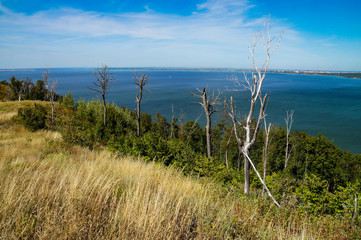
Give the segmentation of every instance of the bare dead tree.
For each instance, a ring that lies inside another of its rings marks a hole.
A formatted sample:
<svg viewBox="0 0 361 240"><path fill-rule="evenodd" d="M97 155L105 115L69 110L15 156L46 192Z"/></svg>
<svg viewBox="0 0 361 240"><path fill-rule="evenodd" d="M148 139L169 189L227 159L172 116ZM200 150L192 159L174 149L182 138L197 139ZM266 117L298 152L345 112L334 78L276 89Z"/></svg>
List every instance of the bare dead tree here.
<svg viewBox="0 0 361 240"><path fill-rule="evenodd" d="M55 96L56 96L55 90L57 86L57 82L55 81L49 81L49 69L47 69L46 72L42 73L42 79L44 83L45 87L47 91L46 96L49 100L51 103L52 112L51 113L52 120L52 124L53 128L55 126L54 107Z"/></svg>
<svg viewBox="0 0 361 240"><path fill-rule="evenodd" d="M136 96L137 104L137 136L140 137L141 133L141 118L140 114L141 108L141 103L143 95L143 92L147 92L149 90L145 89L145 87L149 79L144 73L138 73L135 71L134 70L133 75L134 83L136 84L137 88L138 91Z"/></svg>
<svg viewBox="0 0 361 240"><path fill-rule="evenodd" d="M180 122L179 127L180 127L179 132L179 137L183 140L185 140L185 125L184 121L185 117L185 114L181 108L181 110L179 114L179 124Z"/></svg>
<svg viewBox="0 0 361 240"><path fill-rule="evenodd" d="M213 113L223 110L219 108L216 106L221 104L220 99L220 92L216 95L215 96L214 91L210 97L207 96L208 90L207 88L203 88L203 90L201 90L197 88L197 90L199 94L196 94L192 92L190 93L194 96L202 99L202 102L196 102L198 103L203 107L205 114L207 122L206 123L206 134L207 154L207 158L211 158L212 153L211 138L211 117Z"/></svg>
<svg viewBox="0 0 361 240"><path fill-rule="evenodd" d="M355 196L354 201L354 207L352 215L352 221L353 223L357 214L357 210L358 200L357 194L353 195Z"/></svg>
<svg viewBox="0 0 361 240"><path fill-rule="evenodd" d="M264 125L265 137L264 154L263 174L263 181L266 182L267 162L268 160L268 153L270 142L270 136L271 128L272 124L270 122L267 126L266 118L264 118ZM263 194L264 196L265 186L263 186L262 192L262 196Z"/></svg>
<svg viewBox="0 0 361 240"><path fill-rule="evenodd" d="M170 135L170 139L173 139L175 136L175 127L177 119L176 121L175 116L173 103L171 106L172 114L171 129Z"/></svg>
<svg viewBox="0 0 361 240"><path fill-rule="evenodd" d="M18 93L18 101L20 102L22 97L26 94L29 89L30 85L31 85L31 81L30 78L26 78L25 80L21 80L19 84Z"/></svg>
<svg viewBox="0 0 361 240"><path fill-rule="evenodd" d="M270 37L269 26L269 19L265 23L265 31L254 37L254 42L250 49L254 73L251 74L251 78L248 78L246 74L244 74L245 80L244 78L245 84L243 84L239 81L235 82L238 86L242 86L249 90L251 94L250 97L250 107L244 123L238 121L234 106L233 98L231 96L228 106L229 115L232 120L235 138L236 138L239 150L243 154L244 160L244 174L245 176L244 193L249 195L250 181L250 163L265 188L268 194L273 200L278 207L279 205L274 199L249 156L250 149L254 144L256 140L262 120L265 118L265 111L268 95L266 94L262 97L262 85L266 76L270 59L274 51L278 48L281 37L279 37L279 41L274 50L271 51L272 43L276 37ZM256 64L255 55L255 51L258 44L262 45L265 51L265 59L263 63L260 67ZM260 103L260 107L258 116L254 122L254 112L258 101ZM245 136L241 138L236 127L239 126L245 130Z"/></svg>
<svg viewBox="0 0 361 240"><path fill-rule="evenodd" d="M251 125L247 130L247 119L246 121L246 125L244 125L236 119L236 114L235 114L233 98L230 96L230 103L228 109L230 115L232 119L235 136L238 144L239 149L242 153L244 157L245 175L245 194L249 194L249 185L246 187L247 181L246 173L248 173L248 185L249 183L249 165L246 165L246 162L251 165L256 174L261 182L268 195L279 208L280 205L275 199L271 193L265 182L256 168L253 162L249 156L249 148L254 144L260 125L261 121L265 118L265 109L267 97L267 93L263 98L259 97L261 105L256 127L254 130L253 135L251 142L247 142L248 137L247 135L250 135ZM240 138L237 129L237 124L244 128L246 130L246 140L244 141ZM248 167L248 169L245 168Z"/></svg>
<svg viewBox="0 0 361 240"><path fill-rule="evenodd" d="M21 97L23 96L25 92L26 84L24 80L22 82L21 80L20 87L18 96L18 100L19 102L21 101Z"/></svg>
<svg viewBox="0 0 361 240"><path fill-rule="evenodd" d="M286 125L286 143L285 158L285 162L284 169L288 168L287 167L288 162L291 154L290 155L289 146L289 137L291 130L294 119L293 117L294 115L294 110L289 111L291 112L287 111L287 115L285 119Z"/></svg>
<svg viewBox="0 0 361 240"><path fill-rule="evenodd" d="M230 172L229 168L228 153L230 143L232 136L233 130L233 126L230 131L228 140L226 145L225 160L228 173L229 172Z"/></svg>
<svg viewBox="0 0 361 240"><path fill-rule="evenodd" d="M107 110L106 101L106 97L105 99L106 94L110 88L111 87L111 83L114 79L107 65L101 65L103 66L97 68L93 73L94 73L95 80L93 82L93 87L88 87L89 89L97 94L100 94L102 101L104 109L103 118L104 116L104 127L106 127Z"/></svg>

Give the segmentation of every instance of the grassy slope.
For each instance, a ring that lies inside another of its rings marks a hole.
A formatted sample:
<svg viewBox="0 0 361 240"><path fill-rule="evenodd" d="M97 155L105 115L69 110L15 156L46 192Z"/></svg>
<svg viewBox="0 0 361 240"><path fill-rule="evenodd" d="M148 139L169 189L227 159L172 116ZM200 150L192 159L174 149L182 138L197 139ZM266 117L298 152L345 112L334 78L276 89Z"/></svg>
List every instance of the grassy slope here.
<svg viewBox="0 0 361 240"><path fill-rule="evenodd" d="M277 210L274 206L247 199L236 199L234 194L225 194L219 186L205 181L184 176L176 170L152 163L148 164L128 157L117 157L104 150L91 151L87 149L78 147L66 148L62 147L60 134L56 132L44 131L33 133L28 132L18 125L13 125L9 120L16 112L18 107L32 102L0 103L0 239L84 239L187 239L191 238L206 239L223 239L241 235L243 239L346 239L349 229L342 227L340 222L324 218L316 220L303 217L295 211Z"/></svg>

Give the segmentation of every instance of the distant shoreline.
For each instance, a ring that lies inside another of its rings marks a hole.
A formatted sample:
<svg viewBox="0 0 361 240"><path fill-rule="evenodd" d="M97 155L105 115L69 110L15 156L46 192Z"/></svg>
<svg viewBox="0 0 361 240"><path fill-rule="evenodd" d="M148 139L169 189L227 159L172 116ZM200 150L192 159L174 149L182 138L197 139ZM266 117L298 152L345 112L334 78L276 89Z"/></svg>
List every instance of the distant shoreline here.
<svg viewBox="0 0 361 240"><path fill-rule="evenodd" d="M312 75L318 75L331 76L335 76L353 79L361 79L361 72L340 72L322 71L297 71L299 70L291 71L286 71L282 70L276 71L271 70L270 72L277 73L293 74Z"/></svg>
<svg viewBox="0 0 361 240"><path fill-rule="evenodd" d="M353 79L361 79L361 72L343 71L328 71L306 70L268 70L268 72L272 73L291 74L314 75L335 76ZM179 68L173 67L175 68L149 67L138 67L132 68L114 67L113 70L147 70L170 71L215 71L228 72L252 72L254 69L247 69L225 68ZM30 69L0 69L0 72L25 71L33 71L38 70L43 68L32 68ZM87 68L91 69L88 67L83 67Z"/></svg>

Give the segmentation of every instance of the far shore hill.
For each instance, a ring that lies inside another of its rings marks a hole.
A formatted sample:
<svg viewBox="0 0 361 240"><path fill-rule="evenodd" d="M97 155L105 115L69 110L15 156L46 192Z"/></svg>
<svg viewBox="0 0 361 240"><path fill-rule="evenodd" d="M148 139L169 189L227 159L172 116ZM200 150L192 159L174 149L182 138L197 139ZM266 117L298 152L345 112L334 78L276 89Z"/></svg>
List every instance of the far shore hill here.
<svg viewBox="0 0 361 240"><path fill-rule="evenodd" d="M321 75L336 76L355 79L361 79L361 72L357 71L341 71L307 70L295 70L269 69L268 72L273 73L295 74L314 75ZM109 69L130 70L159 70L170 71L174 70L179 71L224 71L247 72L251 72L255 69L248 69L226 68L190 68L178 67L180 68L174 67L122 67L120 68L116 67L112 67ZM0 72L13 71L29 71L38 69L40 68L25 68L19 69L15 68L13 69L0 69Z"/></svg>

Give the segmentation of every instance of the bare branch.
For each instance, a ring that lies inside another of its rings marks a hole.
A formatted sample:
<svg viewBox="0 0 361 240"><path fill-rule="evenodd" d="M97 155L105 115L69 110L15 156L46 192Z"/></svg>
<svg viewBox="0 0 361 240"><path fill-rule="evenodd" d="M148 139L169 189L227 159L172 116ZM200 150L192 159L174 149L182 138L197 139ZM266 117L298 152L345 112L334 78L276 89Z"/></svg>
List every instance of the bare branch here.
<svg viewBox="0 0 361 240"><path fill-rule="evenodd" d="M214 90L210 96L207 95L208 91L207 87L202 90L201 90L197 88L197 91L201 94L196 94L192 92L190 92L192 95L198 98L201 98L202 100L201 102L197 102L203 107L204 110L207 122L206 127L206 132L207 150L207 154L208 158L211 158L211 147L212 149L211 142L211 115L216 112L221 111L221 109L216 107L218 106L216 105L221 105L221 103L219 99L221 93L222 92L218 91L218 95L215 95Z"/></svg>
<svg viewBox="0 0 361 240"><path fill-rule="evenodd" d="M258 132L260 127L260 125L262 121L265 117L265 109L268 95L266 94L261 102L261 105L259 114L257 124L254 131L253 137L251 141L252 146L253 145L257 137Z"/></svg>
<svg viewBox="0 0 361 240"><path fill-rule="evenodd" d="M289 159L291 155L292 150L292 148L290 152L289 149L289 137L291 130L294 119L293 118L294 114L294 110L289 111L291 112L287 111L287 115L285 119L284 119L286 123L286 141L285 158L285 164L284 169L286 169Z"/></svg>
<svg viewBox="0 0 361 240"><path fill-rule="evenodd" d="M49 69L47 69L46 72L42 73L42 77L45 87L47 90L46 97L50 100L52 109L52 114L51 112L52 120L52 125L55 126L54 108L54 104L55 96L56 95L55 90L57 86L57 82L55 81L53 81L49 82Z"/></svg>
<svg viewBox="0 0 361 240"><path fill-rule="evenodd" d="M230 118L231 117L233 125L233 129L235 134L235 137L239 146L243 145L242 144L242 141L238 134L237 129L237 123L239 124L241 124L237 121L235 112L234 107L233 97L231 95L230 100L230 105L228 105L228 110Z"/></svg>
<svg viewBox="0 0 361 240"><path fill-rule="evenodd" d="M148 89L144 88L147 83L149 79L144 73L138 73L135 71L133 71L133 79L135 84L138 91L136 96L137 104L137 136L140 137L141 131L140 110L141 106L141 102L143 95L143 91L148 92Z"/></svg>
<svg viewBox="0 0 361 240"><path fill-rule="evenodd" d="M101 65L103 66L99 67L94 71L93 72L95 79L93 82L94 87L88 87L88 89L97 93L101 94L101 96L103 99L106 93L107 93L111 86L111 84L114 79L107 65Z"/></svg>
<svg viewBox="0 0 361 240"><path fill-rule="evenodd" d="M114 79L107 65L101 65L103 66L97 68L95 72L94 70L93 72L95 79L93 82L94 87L88 87L88 89L92 91L101 96L104 108L104 128L106 125L106 123L107 109L105 96L111 86L111 84Z"/></svg>
<svg viewBox="0 0 361 240"><path fill-rule="evenodd" d="M280 205L274 198L267 186L261 177L253 162L248 155L249 154L245 154L245 156L251 164L252 167L256 173L259 179L265 188L269 197L271 198L276 205L277 207L281 207Z"/></svg>
<svg viewBox="0 0 361 240"><path fill-rule="evenodd" d="M256 140L262 121L266 116L265 111L267 104L268 94L262 96L262 86L268 69L271 56L274 51L272 51L272 43L276 37L271 37L269 29L270 25L270 19L265 20L265 30L258 34L254 35L254 39L253 43L249 48L254 72L252 72L249 77L245 72L244 75L244 84L241 84L238 79L234 84L249 90L251 94L250 99L250 104L246 119L243 125L236 119L232 97L229 107L228 105L228 111L233 123L234 130L238 145L239 150L241 151L244 157L245 185L245 193L248 194L250 185L250 179L248 155L249 151L254 144ZM256 51L259 47L263 48L265 52L265 58L262 65L258 66L256 60ZM244 139L241 140L236 131L237 124L243 127L245 131ZM254 113L258 101L260 102L259 117L254 120ZM251 163L255 170L256 170L252 163Z"/></svg>

